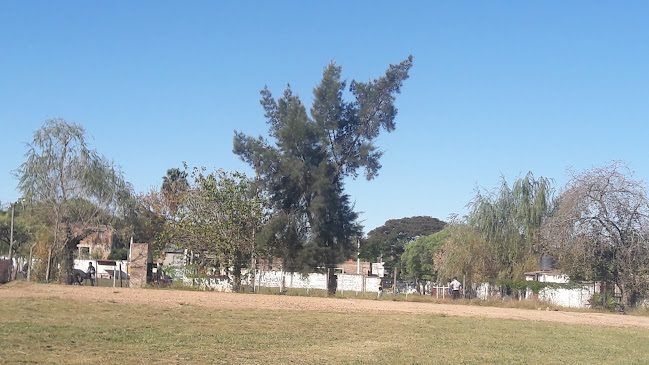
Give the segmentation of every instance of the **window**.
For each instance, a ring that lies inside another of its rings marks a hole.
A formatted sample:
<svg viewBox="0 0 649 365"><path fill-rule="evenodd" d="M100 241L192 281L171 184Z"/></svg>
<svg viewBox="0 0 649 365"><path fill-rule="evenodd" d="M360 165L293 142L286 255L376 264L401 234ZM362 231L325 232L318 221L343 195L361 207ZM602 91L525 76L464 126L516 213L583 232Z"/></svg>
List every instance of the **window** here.
<svg viewBox="0 0 649 365"><path fill-rule="evenodd" d="M89 259L90 257L90 248L88 247L80 247L79 250L79 258L84 259Z"/></svg>

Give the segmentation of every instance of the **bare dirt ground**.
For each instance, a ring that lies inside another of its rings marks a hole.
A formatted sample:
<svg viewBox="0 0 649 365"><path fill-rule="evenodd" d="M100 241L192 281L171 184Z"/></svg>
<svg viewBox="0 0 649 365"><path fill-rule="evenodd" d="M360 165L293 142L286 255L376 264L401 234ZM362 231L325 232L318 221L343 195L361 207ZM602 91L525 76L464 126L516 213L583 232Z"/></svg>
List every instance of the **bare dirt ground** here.
<svg viewBox="0 0 649 365"><path fill-rule="evenodd" d="M348 312L394 313L445 315L450 316L490 318L537 321L541 321L604 326L649 328L649 317L644 317L614 314L536 310L475 306L459 304L443 304L419 302L401 302L395 301L306 297L254 294L244 294L171 290L159 290L79 286L34 284L23 282L19 282L0 286L0 299L33 297L38 298L59 298L68 300L106 302L169 307L170 306L191 305L209 308L288 310L302 310Z"/></svg>

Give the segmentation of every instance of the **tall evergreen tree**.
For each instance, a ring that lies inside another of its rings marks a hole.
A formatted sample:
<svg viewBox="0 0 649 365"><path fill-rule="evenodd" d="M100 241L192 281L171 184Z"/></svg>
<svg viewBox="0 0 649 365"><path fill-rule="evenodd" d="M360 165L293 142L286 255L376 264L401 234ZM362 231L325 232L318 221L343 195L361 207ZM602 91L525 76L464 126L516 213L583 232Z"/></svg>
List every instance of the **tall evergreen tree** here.
<svg viewBox="0 0 649 365"><path fill-rule="evenodd" d="M268 88L263 88L261 101L269 127L269 136L275 141L274 146L263 138L254 138L235 131L233 152L254 167L259 178L269 193L274 205L275 214L266 227L266 235L276 242L277 252L284 260L286 270L300 270L326 267L328 278L328 292L333 295L337 287L334 266L350 256L353 237L359 235L361 230L348 195L344 192L344 177L357 178L359 168L365 168L365 177L369 180L376 176L381 166L379 162L382 152L373 144L381 130L391 131L395 129L395 118L397 111L394 105L395 98L412 65L412 55L406 60L389 67L385 75L368 83L351 81L348 89L354 99L348 102L342 98L348 84L341 80L341 67L332 63L325 67L320 84L314 88L314 100L309 116L303 103L288 87L281 98L275 100Z"/></svg>

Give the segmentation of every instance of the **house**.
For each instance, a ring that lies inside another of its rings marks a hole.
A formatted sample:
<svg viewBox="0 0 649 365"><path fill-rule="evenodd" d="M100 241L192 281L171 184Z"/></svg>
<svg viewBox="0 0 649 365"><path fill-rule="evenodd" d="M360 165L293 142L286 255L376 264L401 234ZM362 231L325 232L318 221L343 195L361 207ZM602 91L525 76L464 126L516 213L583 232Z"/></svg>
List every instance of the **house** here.
<svg viewBox="0 0 649 365"><path fill-rule="evenodd" d="M600 287L599 283L585 282L575 283L571 288L558 286L553 286L543 287L538 293L538 300L545 301L560 306L578 308L588 308L593 295L600 293ZM542 256L539 267L539 271L528 272L524 273L526 281L536 281L546 283L564 284L570 282L569 276L566 274L553 268L551 259L546 256ZM528 289L530 298L532 290Z"/></svg>
<svg viewBox="0 0 649 365"><path fill-rule="evenodd" d="M543 270L539 271L528 272L524 273L526 281L534 281L550 283L565 283L569 282L569 276L559 271L553 270Z"/></svg>
<svg viewBox="0 0 649 365"><path fill-rule="evenodd" d="M106 260L110 254L113 242L113 231L112 227L105 225L99 225L95 229L78 243L78 258L83 259L91 259L89 258Z"/></svg>
<svg viewBox="0 0 649 365"><path fill-rule="evenodd" d="M360 263L355 260L347 260L336 267L341 269L343 273L348 274L355 274L370 275L372 267L370 262L361 261Z"/></svg>

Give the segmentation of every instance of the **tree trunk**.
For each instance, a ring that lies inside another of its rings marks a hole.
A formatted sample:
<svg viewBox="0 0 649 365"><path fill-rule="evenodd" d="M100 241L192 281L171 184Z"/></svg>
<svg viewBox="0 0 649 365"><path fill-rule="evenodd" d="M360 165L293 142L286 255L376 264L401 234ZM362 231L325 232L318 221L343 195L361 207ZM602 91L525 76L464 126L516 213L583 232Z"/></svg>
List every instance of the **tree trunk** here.
<svg viewBox="0 0 649 365"><path fill-rule="evenodd" d="M620 302L621 306L621 311L625 311L626 309L635 306L633 292L630 288L630 286L626 280L618 280L616 284L620 288L621 294L621 298Z"/></svg>
<svg viewBox="0 0 649 365"><path fill-rule="evenodd" d="M48 251L48 258L47 262L46 269L45 281L49 283L50 276L51 266L52 257L53 245L51 245Z"/></svg>
<svg viewBox="0 0 649 365"><path fill-rule="evenodd" d="M233 292L238 292L240 291L241 281L241 271L243 266L242 263L242 256L241 252L237 250L234 261L233 270L234 281L233 282Z"/></svg>
<svg viewBox="0 0 649 365"><path fill-rule="evenodd" d="M32 265L33 250L37 243L34 243L30 248L29 258L27 276L27 280L28 282L31 281L31 277Z"/></svg>
<svg viewBox="0 0 649 365"><path fill-rule="evenodd" d="M394 270L393 281L393 294L396 295L397 293L397 284L398 270L395 266Z"/></svg>
<svg viewBox="0 0 649 365"><path fill-rule="evenodd" d="M74 252L77 246L76 242L65 242L63 249L61 266L60 281L61 283L64 282L68 284L72 284L74 273Z"/></svg>
<svg viewBox="0 0 649 365"><path fill-rule="evenodd" d="M335 271L334 267L329 267L327 270L327 291L329 296L333 296L336 294L337 286L337 276L335 275Z"/></svg>

